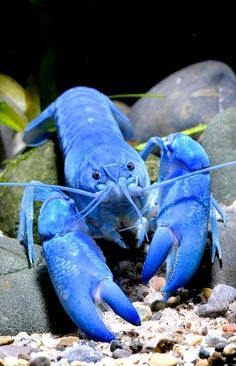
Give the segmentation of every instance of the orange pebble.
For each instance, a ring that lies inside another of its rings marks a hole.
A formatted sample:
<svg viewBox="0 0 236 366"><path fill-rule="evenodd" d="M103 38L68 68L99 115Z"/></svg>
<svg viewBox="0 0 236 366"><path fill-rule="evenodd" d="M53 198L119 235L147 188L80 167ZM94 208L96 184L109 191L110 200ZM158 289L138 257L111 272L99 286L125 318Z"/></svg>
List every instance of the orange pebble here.
<svg viewBox="0 0 236 366"><path fill-rule="evenodd" d="M165 278L163 277L154 276L150 281L149 283L150 287L152 287L154 290L159 291L160 291L161 288L164 287L165 283Z"/></svg>
<svg viewBox="0 0 236 366"><path fill-rule="evenodd" d="M234 324L228 323L230 324L225 324L222 326L222 330L225 332L236 332L236 324Z"/></svg>

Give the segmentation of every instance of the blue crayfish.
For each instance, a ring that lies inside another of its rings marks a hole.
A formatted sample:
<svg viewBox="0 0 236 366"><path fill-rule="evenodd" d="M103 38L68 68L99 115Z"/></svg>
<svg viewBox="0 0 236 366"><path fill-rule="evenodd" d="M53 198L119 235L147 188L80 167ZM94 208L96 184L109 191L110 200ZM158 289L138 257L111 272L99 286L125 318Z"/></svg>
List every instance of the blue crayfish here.
<svg viewBox="0 0 236 366"><path fill-rule="evenodd" d="M54 120L64 160L64 169L67 188L52 186L33 181L26 188L21 205L19 231L19 239L27 245L30 261L36 263L32 231L33 201L43 201L38 221L38 230L43 243L43 250L49 273L58 296L65 310L77 326L95 340L110 341L115 337L106 327L97 313L96 302L106 301L116 313L133 324L139 325L140 321L138 313L121 289L113 281L112 275L106 264L103 254L93 239L101 237L116 243L122 247L126 247L118 231L123 228L129 228L137 238L137 245L142 246L150 226L154 227L154 233L144 265L142 277L145 284L155 274L167 258L167 272L165 289L165 299L173 291L186 284L195 272L201 260L205 248L209 219L212 227L213 244L212 255L213 261L217 250L221 259L221 254L215 210L225 219L225 215L210 193L209 161L206 152L197 142L182 134L170 134L165 141L158 137L150 139L140 156L123 138L132 138L133 132L131 123L106 96L94 89L83 87L75 87L63 93L26 127L23 140L30 146L42 144L50 135L49 131ZM161 162L158 182L151 185L144 162L155 145L159 145L161 152ZM158 216L152 216L157 209Z"/></svg>

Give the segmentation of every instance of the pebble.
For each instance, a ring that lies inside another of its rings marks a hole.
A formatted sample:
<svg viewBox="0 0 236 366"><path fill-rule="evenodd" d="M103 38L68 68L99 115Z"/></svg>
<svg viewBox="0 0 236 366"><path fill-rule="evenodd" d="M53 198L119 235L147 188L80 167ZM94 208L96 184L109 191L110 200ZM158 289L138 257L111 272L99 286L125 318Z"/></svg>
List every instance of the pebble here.
<svg viewBox="0 0 236 366"><path fill-rule="evenodd" d="M160 311L158 311L154 313L151 318L152 321L156 321L160 320L162 316L162 312Z"/></svg>
<svg viewBox="0 0 236 366"><path fill-rule="evenodd" d="M123 343L119 340L112 340L110 344L110 351L113 352L117 349L123 349Z"/></svg>
<svg viewBox="0 0 236 366"><path fill-rule="evenodd" d="M137 311L140 317L141 322L149 320L152 316L152 312L149 306L141 302L133 302L133 305Z"/></svg>
<svg viewBox="0 0 236 366"><path fill-rule="evenodd" d="M23 359L19 358L18 359L18 366L28 366L29 364L28 360Z"/></svg>
<svg viewBox="0 0 236 366"><path fill-rule="evenodd" d="M166 302L166 307L170 307L174 308L180 304L181 302L181 298L178 294L177 296L173 296L169 297L167 301Z"/></svg>
<svg viewBox="0 0 236 366"><path fill-rule="evenodd" d="M216 318L225 315L229 308L229 304L228 302L224 302L218 303L217 302L213 304L205 304L201 305L196 308L196 313L198 316L205 317Z"/></svg>
<svg viewBox="0 0 236 366"><path fill-rule="evenodd" d="M208 359L210 355L210 352L205 347L201 347L199 351L199 358L202 359Z"/></svg>
<svg viewBox="0 0 236 366"><path fill-rule="evenodd" d="M232 324L228 323L230 324L225 324L222 326L222 330L225 332L234 332L232 333L236 332L236 324Z"/></svg>
<svg viewBox="0 0 236 366"><path fill-rule="evenodd" d="M155 300L155 301L151 303L150 307L152 311L158 311L162 310L166 308L166 306L165 302L164 302L160 300Z"/></svg>
<svg viewBox="0 0 236 366"><path fill-rule="evenodd" d="M5 366L17 366L18 362L18 359L16 357L10 356L8 356L4 358L4 362Z"/></svg>
<svg viewBox="0 0 236 366"><path fill-rule="evenodd" d="M231 311L236 312L236 301L234 301L231 305L230 307Z"/></svg>
<svg viewBox="0 0 236 366"><path fill-rule="evenodd" d="M223 352L224 348L226 347L225 344L226 343L221 343L223 342L219 343L215 346L215 351L218 352Z"/></svg>
<svg viewBox="0 0 236 366"><path fill-rule="evenodd" d="M143 346L143 343L138 340L133 340L131 341L129 346L131 350L133 353L137 353L142 350Z"/></svg>
<svg viewBox="0 0 236 366"><path fill-rule="evenodd" d="M201 293L201 294L204 298L207 302L208 300L212 294L212 291L214 291L210 288L203 288L202 292Z"/></svg>
<svg viewBox="0 0 236 366"><path fill-rule="evenodd" d="M150 366L176 366L177 364L177 360L174 356L167 354L157 353L155 353L151 355L150 362Z"/></svg>
<svg viewBox="0 0 236 366"><path fill-rule="evenodd" d="M226 338L221 337L211 336L207 336L205 339L206 344L211 347L216 347L217 344L222 343L222 344L224 343L225 345L228 344L228 340L224 339Z"/></svg>
<svg viewBox="0 0 236 366"><path fill-rule="evenodd" d="M128 357L132 355L132 352L125 349L121 349L117 348L112 354L112 357L115 359L123 358Z"/></svg>
<svg viewBox="0 0 236 366"><path fill-rule="evenodd" d="M209 328L205 327L201 330L201 335L206 336L208 333L208 329Z"/></svg>
<svg viewBox="0 0 236 366"><path fill-rule="evenodd" d="M228 315L227 318L230 324L231 323L236 323L236 311L234 311L234 312Z"/></svg>
<svg viewBox="0 0 236 366"><path fill-rule="evenodd" d="M223 357L222 359L221 353L217 352L213 352L213 353L208 359L208 365L211 366L220 366L224 364Z"/></svg>
<svg viewBox="0 0 236 366"><path fill-rule="evenodd" d="M229 342L236 343L236 335L233 335L233 333L228 333L232 335L228 338Z"/></svg>
<svg viewBox="0 0 236 366"><path fill-rule="evenodd" d="M212 292L212 294L209 300L210 303L223 302L227 302L231 303L235 301L236 299L236 288L224 284L220 284L216 286L215 286Z"/></svg>
<svg viewBox="0 0 236 366"><path fill-rule="evenodd" d="M230 355L235 355L236 353L236 345L231 343L227 345L226 345L223 350L223 354L227 356Z"/></svg>
<svg viewBox="0 0 236 366"><path fill-rule="evenodd" d="M36 357L30 362L30 366L50 366L51 362L49 358L42 356L38 356L40 357Z"/></svg>
<svg viewBox="0 0 236 366"><path fill-rule="evenodd" d="M164 277L154 276L149 282L149 286L155 290L158 291L160 291L162 287L164 287L166 281Z"/></svg>
<svg viewBox="0 0 236 366"><path fill-rule="evenodd" d="M234 334L235 333L229 332L224 332L222 335L222 337L229 340Z"/></svg>
<svg viewBox="0 0 236 366"><path fill-rule="evenodd" d="M60 339L59 338L55 338L50 334L43 334L41 338L41 341L42 345L48 348L56 348L60 341Z"/></svg>
<svg viewBox="0 0 236 366"><path fill-rule="evenodd" d="M64 351L61 354L61 356L66 358L69 362L76 361L93 362L97 362L101 360L102 358L102 354L98 351L92 347L89 346L85 344L76 344L75 346L69 347Z"/></svg>
<svg viewBox="0 0 236 366"><path fill-rule="evenodd" d="M8 345L14 342L14 338L11 336L0 336L0 346L4 345Z"/></svg>
<svg viewBox="0 0 236 366"><path fill-rule="evenodd" d="M10 344L12 345L4 345L0 347L0 358L3 358L7 356L13 356L18 358L19 354L25 353L28 354L32 351L32 348L30 347L18 345Z"/></svg>
<svg viewBox="0 0 236 366"><path fill-rule="evenodd" d="M30 358L29 354L25 353L21 353L18 355L18 359L29 361Z"/></svg>
<svg viewBox="0 0 236 366"><path fill-rule="evenodd" d="M157 311L162 310L166 308L166 303L160 300L156 300L152 302L150 306L151 310L153 311Z"/></svg>
<svg viewBox="0 0 236 366"><path fill-rule="evenodd" d="M62 337L59 341L58 345L61 346L65 347L69 347L74 345L74 343L78 343L80 339L79 337L75 336L65 336L67 337Z"/></svg>
<svg viewBox="0 0 236 366"><path fill-rule="evenodd" d="M205 359L200 359L200 361L199 359L195 365L196 366L208 366L208 361Z"/></svg>
<svg viewBox="0 0 236 366"><path fill-rule="evenodd" d="M165 353L173 349L173 348L176 343L176 341L172 339L162 338L164 339L160 339L154 349L153 352L164 353Z"/></svg>

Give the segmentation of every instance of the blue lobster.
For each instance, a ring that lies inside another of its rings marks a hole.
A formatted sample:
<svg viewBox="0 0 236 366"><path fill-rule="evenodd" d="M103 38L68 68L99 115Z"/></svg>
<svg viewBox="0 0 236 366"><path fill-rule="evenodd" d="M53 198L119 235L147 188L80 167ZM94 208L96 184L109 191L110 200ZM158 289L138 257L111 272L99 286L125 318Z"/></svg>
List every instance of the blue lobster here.
<svg viewBox="0 0 236 366"><path fill-rule="evenodd" d="M96 302L106 301L116 313L132 324L139 325L141 321L136 310L122 291L115 283L100 249L92 238L102 237L125 248L126 246L119 234L120 229L127 228L133 232L137 238L137 245L141 246L151 226L154 227L154 233L144 265L142 277L145 284L155 274L167 258L167 272L165 289L165 299L173 291L186 284L195 272L200 262L205 248L209 218L212 228L213 240L212 261L217 253L221 255L215 209L226 220L224 213L210 193L209 161L206 152L197 142L182 134L170 134L165 141L158 137L150 139L140 156L123 138L132 138L133 132L131 123L106 96L94 89L83 87L75 87L63 93L26 127L23 140L30 146L38 146L49 138L53 120L55 124L64 160L66 187L51 186L35 181L27 185L21 204L19 232L18 238L25 243L28 249L30 263L36 263L32 232L33 202L37 200L43 202L38 221L38 230L43 243L43 250L50 276L58 296L65 310L74 322L78 326L91 338L108 342L116 337L107 329L96 310ZM160 146L161 154L161 162L158 182L151 185L144 162L156 144ZM158 216L152 216L158 206Z"/></svg>

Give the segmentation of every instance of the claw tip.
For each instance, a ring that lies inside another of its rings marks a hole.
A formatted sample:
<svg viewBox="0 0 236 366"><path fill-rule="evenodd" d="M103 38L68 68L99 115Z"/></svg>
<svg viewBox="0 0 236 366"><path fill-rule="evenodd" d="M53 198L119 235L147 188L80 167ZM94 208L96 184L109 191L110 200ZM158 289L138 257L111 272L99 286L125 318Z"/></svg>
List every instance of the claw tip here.
<svg viewBox="0 0 236 366"><path fill-rule="evenodd" d="M135 309L136 311L133 317L132 321L130 321L133 325L138 326L142 325L141 324L141 320L139 315L136 309Z"/></svg>
<svg viewBox="0 0 236 366"><path fill-rule="evenodd" d="M142 273L142 281L145 286L148 286L149 280L150 279L149 276L145 275L147 274Z"/></svg>

